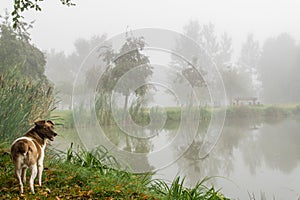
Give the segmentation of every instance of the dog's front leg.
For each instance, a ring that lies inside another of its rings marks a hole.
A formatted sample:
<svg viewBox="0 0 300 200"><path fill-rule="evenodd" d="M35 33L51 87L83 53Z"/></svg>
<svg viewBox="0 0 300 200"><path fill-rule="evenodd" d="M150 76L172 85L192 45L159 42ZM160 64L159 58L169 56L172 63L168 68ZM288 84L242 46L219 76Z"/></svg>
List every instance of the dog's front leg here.
<svg viewBox="0 0 300 200"><path fill-rule="evenodd" d="M31 173L30 182L30 188L33 194L35 193L34 190L34 181L37 175L37 164L35 164L31 166L30 169Z"/></svg>
<svg viewBox="0 0 300 200"><path fill-rule="evenodd" d="M42 184L42 179L43 165L43 160L41 160L43 159L39 160L38 165L38 183L40 187Z"/></svg>

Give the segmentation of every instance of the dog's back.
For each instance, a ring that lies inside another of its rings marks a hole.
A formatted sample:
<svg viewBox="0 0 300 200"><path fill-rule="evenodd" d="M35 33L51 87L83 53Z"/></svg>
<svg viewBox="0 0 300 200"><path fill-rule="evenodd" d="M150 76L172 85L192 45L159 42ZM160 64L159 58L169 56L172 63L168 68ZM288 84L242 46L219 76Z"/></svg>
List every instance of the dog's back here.
<svg viewBox="0 0 300 200"><path fill-rule="evenodd" d="M18 168L28 167L36 163L38 158L38 153L37 148L34 142L31 138L27 137L22 137L14 141L11 147L11 155L12 159L17 167Z"/></svg>

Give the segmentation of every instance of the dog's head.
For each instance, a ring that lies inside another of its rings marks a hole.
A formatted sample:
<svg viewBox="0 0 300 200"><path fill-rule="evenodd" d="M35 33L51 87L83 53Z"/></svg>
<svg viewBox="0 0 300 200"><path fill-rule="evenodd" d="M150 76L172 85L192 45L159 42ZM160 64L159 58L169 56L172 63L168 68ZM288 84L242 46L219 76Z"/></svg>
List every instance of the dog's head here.
<svg viewBox="0 0 300 200"><path fill-rule="evenodd" d="M50 120L40 120L35 122L35 128L39 134L44 138L42 139L46 138L52 141L53 141L55 136L57 136L57 134L54 130L54 123Z"/></svg>

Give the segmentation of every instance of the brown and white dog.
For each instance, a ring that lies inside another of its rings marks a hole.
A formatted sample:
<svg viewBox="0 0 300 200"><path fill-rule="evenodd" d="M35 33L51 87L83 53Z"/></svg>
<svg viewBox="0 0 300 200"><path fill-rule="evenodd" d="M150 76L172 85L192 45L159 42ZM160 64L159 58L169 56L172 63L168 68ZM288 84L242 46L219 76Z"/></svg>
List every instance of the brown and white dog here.
<svg viewBox="0 0 300 200"><path fill-rule="evenodd" d="M23 193L23 185L26 181L26 171L29 167L31 174L29 183L32 193L34 193L34 180L38 173L38 182L41 187L41 182L43 169L44 151L45 151L46 143L48 139L52 141L57 134L54 130L54 124L52 121L41 120L35 122L35 126L27 132L24 136L17 139L12 143L11 150L11 157L14 164L15 170L14 170L20 186L20 193Z"/></svg>

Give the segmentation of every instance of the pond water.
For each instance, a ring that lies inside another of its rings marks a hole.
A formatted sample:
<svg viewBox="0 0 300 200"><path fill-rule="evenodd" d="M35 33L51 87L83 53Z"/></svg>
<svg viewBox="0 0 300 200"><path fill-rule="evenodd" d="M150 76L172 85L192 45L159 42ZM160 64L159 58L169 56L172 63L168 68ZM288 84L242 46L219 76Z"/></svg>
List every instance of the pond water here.
<svg viewBox="0 0 300 200"><path fill-rule="evenodd" d="M176 125L167 127L160 131L154 130L139 134L144 134L145 138L139 139L125 134L117 128L106 128L105 130L87 129L68 130L63 132L52 145L56 149L64 150L73 142L84 145L88 148L92 148L100 144L105 146L108 145L108 149L113 150L113 147L121 151L132 153L133 154L121 154L115 153L117 158L122 160L134 170L144 169L145 170L156 170L156 174L152 178L161 178L167 181L172 181L174 177L179 175L185 178L186 186L193 186L197 181L201 180L205 177L213 177L208 184L212 184L224 194L233 199L251 199L250 196L255 196L256 200L264 199L289 200L300 200L300 119L285 119L283 120L268 122L250 122L238 121L226 122L219 140L212 152L203 159L199 159L199 147L201 144L196 136L194 141L187 150L181 151L182 146L177 142L171 144L172 139L176 134ZM205 124L200 126L199 131L199 135L208 128ZM166 144L169 144L168 150L163 151ZM182 142L186 135L182 134ZM150 139L145 136L151 135ZM103 134L98 134L101 130Z"/></svg>

